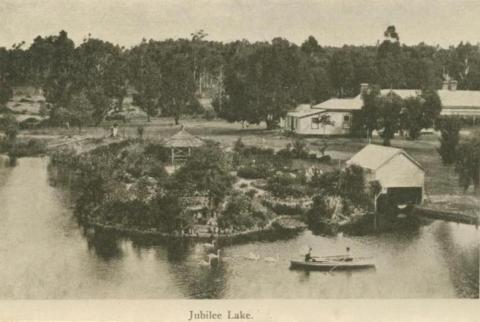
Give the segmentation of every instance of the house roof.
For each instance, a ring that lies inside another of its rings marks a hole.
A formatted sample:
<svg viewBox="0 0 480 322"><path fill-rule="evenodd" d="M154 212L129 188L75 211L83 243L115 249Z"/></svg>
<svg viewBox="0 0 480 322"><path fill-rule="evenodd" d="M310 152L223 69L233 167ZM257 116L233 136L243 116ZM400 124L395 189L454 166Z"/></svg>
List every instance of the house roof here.
<svg viewBox="0 0 480 322"><path fill-rule="evenodd" d="M311 104L298 104L300 105L296 106L294 110L290 112L299 112L308 111L312 109L312 108Z"/></svg>
<svg viewBox="0 0 480 322"><path fill-rule="evenodd" d="M437 92L440 98L443 108L460 108L471 107L480 109L480 91L468 90L438 90ZM421 90L417 89L382 89L381 92L382 95L386 95L392 91L403 99L416 96L421 95Z"/></svg>
<svg viewBox="0 0 480 322"><path fill-rule="evenodd" d="M165 146L170 147L198 147L203 145L204 141L189 133L183 128L181 130L174 135L165 141Z"/></svg>
<svg viewBox="0 0 480 322"><path fill-rule="evenodd" d="M319 114L325 112L325 110L319 109L311 109L310 107L310 109L302 111L300 111L290 112L286 115L299 118L307 117L312 115Z"/></svg>
<svg viewBox="0 0 480 322"><path fill-rule="evenodd" d="M360 110L363 105L363 101L360 94L353 98L342 98L344 99L337 98L333 98L313 106L313 109L336 110L345 110L349 111L354 110Z"/></svg>
<svg viewBox="0 0 480 322"><path fill-rule="evenodd" d="M473 116L480 116L480 107L459 108L455 107L447 107L442 109L441 114L442 115L454 115Z"/></svg>
<svg viewBox="0 0 480 322"><path fill-rule="evenodd" d="M387 147L373 144L369 144L347 161L347 164L355 164L360 166L374 171L378 169L395 156L399 154L403 154L421 169L423 170L422 166L402 149L391 147Z"/></svg>
<svg viewBox="0 0 480 322"><path fill-rule="evenodd" d="M381 95L387 95L392 92L397 95L404 99L411 97L415 97L421 95L421 90L415 89L382 89L381 91Z"/></svg>
<svg viewBox="0 0 480 322"><path fill-rule="evenodd" d="M475 107L480 109L480 91L456 90L438 90L438 94L441 100L443 107Z"/></svg>

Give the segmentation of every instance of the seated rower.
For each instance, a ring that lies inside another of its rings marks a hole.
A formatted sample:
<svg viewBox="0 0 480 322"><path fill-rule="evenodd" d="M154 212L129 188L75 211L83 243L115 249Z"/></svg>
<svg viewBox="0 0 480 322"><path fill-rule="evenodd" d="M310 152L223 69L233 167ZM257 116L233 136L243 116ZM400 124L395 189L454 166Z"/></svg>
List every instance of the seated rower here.
<svg viewBox="0 0 480 322"><path fill-rule="evenodd" d="M310 247L309 246L309 250L305 256L305 261L307 262L314 261L314 260L311 255L312 248Z"/></svg>
<svg viewBox="0 0 480 322"><path fill-rule="evenodd" d="M353 259L350 254L350 247L346 247L346 255L344 260L347 261L352 261Z"/></svg>

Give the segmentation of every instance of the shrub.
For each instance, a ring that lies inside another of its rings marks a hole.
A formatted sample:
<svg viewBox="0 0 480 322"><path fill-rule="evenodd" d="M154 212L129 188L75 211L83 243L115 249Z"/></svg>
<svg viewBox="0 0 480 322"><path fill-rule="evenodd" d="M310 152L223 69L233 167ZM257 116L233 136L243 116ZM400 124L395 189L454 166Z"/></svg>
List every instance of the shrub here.
<svg viewBox="0 0 480 322"><path fill-rule="evenodd" d="M301 184L301 180L299 178L286 174L280 173L282 174L277 174L271 177L267 180L267 190L271 192L273 196L280 198L293 197L301 197L305 195L306 191L305 187Z"/></svg>
<svg viewBox="0 0 480 322"><path fill-rule="evenodd" d="M245 147L245 144L243 142L241 137L235 141L233 149L234 152L241 153Z"/></svg>
<svg viewBox="0 0 480 322"><path fill-rule="evenodd" d="M302 159L308 158L309 155L307 149L307 145L303 139L295 139L292 145L292 153L295 158Z"/></svg>
<svg viewBox="0 0 480 322"><path fill-rule="evenodd" d="M363 168L357 165L350 165L341 171L338 184L340 194L347 199L351 200L356 204L365 204L366 200L366 183Z"/></svg>
<svg viewBox="0 0 480 322"><path fill-rule="evenodd" d="M321 194L317 195L313 198L313 203L310 209L307 214L309 224L315 226L320 224L328 220L334 220L340 216L343 212L345 206L344 201L341 197L337 196L330 196Z"/></svg>
<svg viewBox="0 0 480 322"><path fill-rule="evenodd" d="M19 127L22 129L29 129L36 128L40 122L41 121L35 118L31 117L24 120L19 123Z"/></svg>
<svg viewBox="0 0 480 322"><path fill-rule="evenodd" d="M216 118L216 114L215 111L211 110L205 110L203 114L204 119L208 120L209 121L210 121Z"/></svg>
<svg viewBox="0 0 480 322"><path fill-rule="evenodd" d="M247 179L257 179L266 178L266 173L257 167L245 166L246 167L242 167L237 171L237 175L242 178Z"/></svg>
<svg viewBox="0 0 480 322"><path fill-rule="evenodd" d="M125 115L117 113L113 113L115 114L107 115L105 118L105 120L110 121L118 121L127 122L127 117Z"/></svg>
<svg viewBox="0 0 480 322"><path fill-rule="evenodd" d="M456 157L456 148L459 142L460 138L460 132L462 125L462 120L457 117L443 117L437 121L437 128L441 131L440 146L438 152L440 155L444 164L454 164Z"/></svg>
<svg viewBox="0 0 480 322"><path fill-rule="evenodd" d="M158 160L165 163L169 161L170 159L170 150L164 146L163 145L150 143L145 148L144 153L153 157L157 160Z"/></svg>
<svg viewBox="0 0 480 322"><path fill-rule="evenodd" d="M6 106L0 106L0 114L5 114L14 113L14 111Z"/></svg>
<svg viewBox="0 0 480 322"><path fill-rule="evenodd" d="M332 171L328 171L323 173L318 172L313 175L310 181L309 186L314 190L326 194L336 194L340 192L338 186L340 175L340 170L336 170Z"/></svg>
<svg viewBox="0 0 480 322"><path fill-rule="evenodd" d="M251 198L252 198L256 195L257 191L256 189L251 189L247 191L246 194L248 196Z"/></svg>
<svg viewBox="0 0 480 322"><path fill-rule="evenodd" d="M264 201L264 205L271 209L271 210L277 214L282 215L300 215L305 213L305 209L300 205L299 204L291 205L283 203Z"/></svg>
<svg viewBox="0 0 480 322"><path fill-rule="evenodd" d="M476 193L480 193L480 138L476 137L460 144L457 149L457 158L455 166L455 170L459 175L459 185L466 191L472 184Z"/></svg>
<svg viewBox="0 0 480 322"><path fill-rule="evenodd" d="M47 145L45 141L36 139L31 139L25 144L23 144L17 145L17 155L21 157L22 156L29 156L42 154L46 153L47 149Z"/></svg>
<svg viewBox="0 0 480 322"><path fill-rule="evenodd" d="M235 192L228 197L225 208L219 220L219 225L221 229L235 227L236 229L243 230L255 227L262 227L266 225L270 217L266 209L254 201L248 195L244 195L238 192Z"/></svg>
<svg viewBox="0 0 480 322"><path fill-rule="evenodd" d="M322 163L330 163L332 159L330 155L322 155L319 159L318 157L318 161Z"/></svg>
<svg viewBox="0 0 480 322"><path fill-rule="evenodd" d="M144 127L142 126L138 126L137 129L137 134L140 139L142 139L144 134Z"/></svg>

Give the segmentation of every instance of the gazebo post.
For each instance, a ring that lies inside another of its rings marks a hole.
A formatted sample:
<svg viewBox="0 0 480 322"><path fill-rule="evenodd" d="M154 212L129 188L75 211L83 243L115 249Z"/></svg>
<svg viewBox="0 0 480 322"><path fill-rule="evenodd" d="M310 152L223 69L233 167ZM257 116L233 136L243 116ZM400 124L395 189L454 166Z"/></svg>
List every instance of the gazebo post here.
<svg viewBox="0 0 480 322"><path fill-rule="evenodd" d="M182 128L182 130L177 133L167 140L165 146L171 149L171 160L172 166L175 166L175 158L179 158L183 160L189 157L192 152L192 148L198 147L203 145L204 143L202 140L197 138L190 134ZM177 149L178 153L175 152L175 149Z"/></svg>

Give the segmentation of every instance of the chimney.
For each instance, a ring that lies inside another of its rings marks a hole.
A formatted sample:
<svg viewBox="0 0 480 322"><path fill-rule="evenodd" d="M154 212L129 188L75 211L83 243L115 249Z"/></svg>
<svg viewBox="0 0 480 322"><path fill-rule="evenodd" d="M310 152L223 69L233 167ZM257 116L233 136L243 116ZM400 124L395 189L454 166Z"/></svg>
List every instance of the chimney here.
<svg viewBox="0 0 480 322"><path fill-rule="evenodd" d="M455 91L457 90L457 86L458 82L455 80L451 80L450 83L450 89L451 91Z"/></svg>
<svg viewBox="0 0 480 322"><path fill-rule="evenodd" d="M362 94L367 93L369 86L369 84L367 83L361 83L360 86L360 94Z"/></svg>
<svg viewBox="0 0 480 322"><path fill-rule="evenodd" d="M442 84L442 90L448 90L449 88L449 82L448 80L444 80Z"/></svg>

